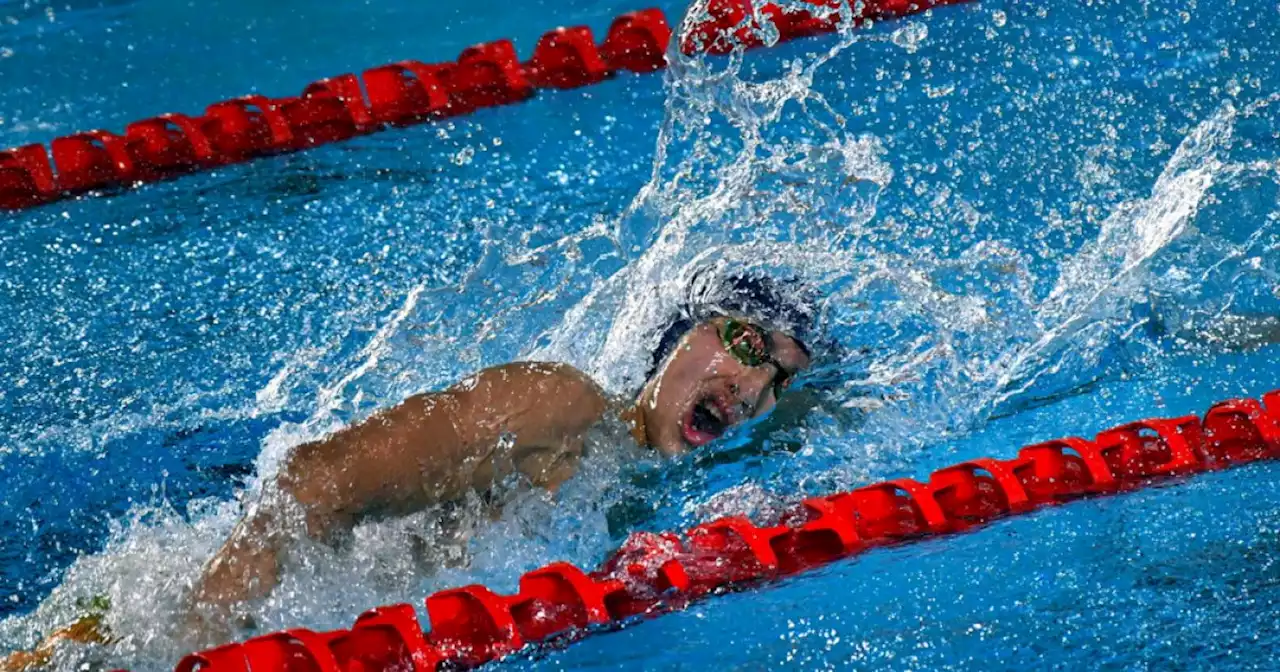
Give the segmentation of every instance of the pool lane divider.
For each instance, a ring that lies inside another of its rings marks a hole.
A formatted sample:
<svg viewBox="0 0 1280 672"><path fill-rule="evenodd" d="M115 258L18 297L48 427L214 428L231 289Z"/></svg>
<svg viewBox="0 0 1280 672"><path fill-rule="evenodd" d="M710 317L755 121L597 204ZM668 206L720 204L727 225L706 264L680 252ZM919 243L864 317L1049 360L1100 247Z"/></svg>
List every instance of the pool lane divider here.
<svg viewBox="0 0 1280 672"><path fill-rule="evenodd" d="M305 150L386 129L463 115L482 108L514 104L532 98L538 90L574 88L599 83L623 71L642 73L664 69L672 30L662 10L652 8L617 16L599 47L587 26L560 27L541 36L530 59L521 63L511 40L504 39L468 47L453 62L432 64L409 60L371 68L358 76L348 73L310 83L299 95L280 98L250 95L210 104L202 115L166 114L128 124L122 134L96 129L57 138L48 145L32 144L0 152L0 210L21 210L80 195L111 195L136 186L263 157ZM839 30L841 0L802 0L807 9L766 3L753 7L750 0L711 0L707 18L691 30L680 46L684 53L726 54L734 49L765 46L759 34L762 22L773 23L780 42ZM859 0L857 20L899 16L962 0Z"/></svg>
<svg viewBox="0 0 1280 672"><path fill-rule="evenodd" d="M597 570L590 572L558 562L522 575L516 595L500 595L479 584L437 592L424 600L430 628L424 631L411 604L378 607L361 615L350 629L324 633L296 628L186 656L177 666L177 672L371 672L390 669L423 672L479 666L538 645L565 646L589 634L684 608L696 600L777 580L876 548L970 530L995 520L1086 497L1137 490L1171 479L1280 457L1280 389L1259 399L1234 399L1214 405L1204 416L1141 420L1101 432L1092 439L1067 438L1026 446L1012 460L974 459L934 472L926 482L902 478L831 495L806 499L774 525L760 526L743 517L727 517L694 527L683 535L635 533Z"/></svg>

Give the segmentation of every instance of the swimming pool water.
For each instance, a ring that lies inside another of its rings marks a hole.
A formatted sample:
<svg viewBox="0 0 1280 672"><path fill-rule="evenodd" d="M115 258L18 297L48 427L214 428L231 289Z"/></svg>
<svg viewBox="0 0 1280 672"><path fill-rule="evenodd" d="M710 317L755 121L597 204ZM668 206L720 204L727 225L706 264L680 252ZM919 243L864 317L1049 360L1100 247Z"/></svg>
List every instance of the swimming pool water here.
<svg viewBox="0 0 1280 672"><path fill-rule="evenodd" d="M807 40L662 75L626 76L585 90L546 93L527 103L178 180L107 199L84 199L6 216L1 230L0 475L0 648L27 644L82 592L172 595L222 538L238 493L292 445L416 392L440 387L479 367L530 355L570 360L622 392L636 354L603 341L646 329L608 278L661 283L678 277L698 255L756 263L763 243L783 268L806 267L829 298L822 313L837 354L813 379L857 380L799 427L757 433L748 459L682 462L570 488L570 512L531 502L473 542L473 566L426 576L396 569L397 585L315 569L259 613L264 627L336 627L378 600L476 580L509 588L520 572L556 558L591 566L631 528L676 529L730 510L758 514L778 501L883 477L920 475L968 456L1010 456L1022 443L1096 431L1124 420L1197 411L1222 398L1279 388L1274 345L1238 352L1203 335L1218 312L1276 316L1280 125L1267 97L1280 92L1280 7L1272 2L1038 3L1009 0L950 7L846 36ZM869 554L768 589L717 598L683 612L504 666L545 667L960 669L1269 669L1280 632L1276 466L1262 465L1117 498L1054 508L962 536ZM320 77L408 57L442 61L472 42L509 36L525 54L544 29L584 22L601 34L612 16L639 7L612 1L475 7L464 3L143 2L0 2L0 142L13 146L250 93L282 94ZM170 663L143 599L118 609L136 620L127 644L102 654L110 664L156 670ZM887 401L860 425L839 405L863 394ZM389 549L403 539L383 530L361 553ZM357 563L373 554L337 559L316 550L311 565ZM772 101L803 95L775 112ZM671 18L685 7L660 2Z"/></svg>

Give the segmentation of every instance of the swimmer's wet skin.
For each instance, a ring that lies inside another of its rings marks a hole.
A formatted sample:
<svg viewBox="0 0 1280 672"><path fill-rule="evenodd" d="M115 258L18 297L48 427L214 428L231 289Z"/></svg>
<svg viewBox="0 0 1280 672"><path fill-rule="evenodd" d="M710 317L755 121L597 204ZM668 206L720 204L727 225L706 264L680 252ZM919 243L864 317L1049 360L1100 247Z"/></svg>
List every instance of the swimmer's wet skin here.
<svg viewBox="0 0 1280 672"><path fill-rule="evenodd" d="M82 617L74 624L56 631L47 637L39 646L32 650L15 652L0 662L0 672L25 672L46 667L51 663L57 646L65 642L84 644L105 644L110 642L100 615Z"/></svg>
<svg viewBox="0 0 1280 672"><path fill-rule="evenodd" d="M94 644L110 644L110 637L103 623L104 614L111 608L106 597L96 597L77 606L87 614L71 625L60 629L50 634L35 648L29 651L18 651L0 660L0 672L22 672L45 668L51 663L57 647L63 643Z"/></svg>

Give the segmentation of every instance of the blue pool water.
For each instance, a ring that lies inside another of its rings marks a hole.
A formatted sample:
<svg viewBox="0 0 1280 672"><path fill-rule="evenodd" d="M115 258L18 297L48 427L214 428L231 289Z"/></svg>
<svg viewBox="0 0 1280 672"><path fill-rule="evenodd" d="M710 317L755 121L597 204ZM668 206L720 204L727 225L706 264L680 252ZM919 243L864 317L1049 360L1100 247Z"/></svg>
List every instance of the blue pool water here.
<svg viewBox="0 0 1280 672"><path fill-rule="evenodd" d="M756 426L684 461L620 463L611 442L557 498L523 494L492 524L452 511L471 536L459 544L432 513L363 527L349 548L299 548L285 585L251 611L262 627L340 627L365 608L476 580L510 590L521 572L557 559L594 566L633 529L679 529L728 512L767 515L802 495L933 470L972 455L1011 456L1022 443L1096 431L1135 418L1202 411L1215 400L1280 388L1272 316L1280 315L1280 7L1273 0L1057 3L985 1L727 59L681 62L667 74L623 77L588 89L543 94L528 103L203 174L105 199L84 199L5 216L0 229L0 483L0 650L23 646L76 613L76 600L107 594L116 645L60 651L59 668L91 664L163 670L182 652L171 636L184 591L286 450L414 393L442 387L480 367L525 357L573 362L618 396L632 393L648 364L646 343L694 270L722 265L797 277L820 292L821 364L802 381L822 403L795 426ZM1053 508L963 535L865 555L767 589L727 596L558 651L503 662L508 668L977 669L1269 669L1280 638L1280 467L1261 465L1115 498ZM474 7L467 3L45 2L0 0L0 144L12 146L205 104L251 91L281 96L316 78L405 58L445 60L475 41L511 36L525 55L544 29L583 22L602 34L612 16L639 7L615 0ZM431 572L410 547L463 551L469 561Z"/></svg>

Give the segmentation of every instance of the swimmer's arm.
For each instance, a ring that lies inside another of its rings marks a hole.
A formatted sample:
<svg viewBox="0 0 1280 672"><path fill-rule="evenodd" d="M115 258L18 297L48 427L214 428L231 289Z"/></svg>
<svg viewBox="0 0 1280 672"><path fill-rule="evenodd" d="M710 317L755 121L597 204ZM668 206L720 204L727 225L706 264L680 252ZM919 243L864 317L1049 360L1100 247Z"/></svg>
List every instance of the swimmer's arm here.
<svg viewBox="0 0 1280 672"><path fill-rule="evenodd" d="M518 363L487 369L443 392L419 395L323 440L299 446L282 467L277 486L301 506L308 534L319 539L327 539L372 515L412 512L433 504L459 499L469 490L487 491L495 481L517 470L536 486L553 489L573 474L585 432L605 411L604 395L588 377L567 365ZM266 497L254 513L245 518L209 566L195 594L196 603L222 605L266 595L277 582L278 555L290 536L281 523L283 504L270 504Z"/></svg>
<svg viewBox="0 0 1280 672"><path fill-rule="evenodd" d="M603 394L585 375L566 365L519 363L487 369L442 392L415 396L392 409L316 443L299 446L281 472L280 484L307 510L308 527L315 536L325 537L331 529L344 529L372 514L405 514L436 503L457 500L470 490L483 491L515 469L537 486L553 488L573 473L559 457L578 453L584 432L600 418L606 408Z"/></svg>

